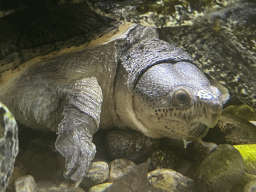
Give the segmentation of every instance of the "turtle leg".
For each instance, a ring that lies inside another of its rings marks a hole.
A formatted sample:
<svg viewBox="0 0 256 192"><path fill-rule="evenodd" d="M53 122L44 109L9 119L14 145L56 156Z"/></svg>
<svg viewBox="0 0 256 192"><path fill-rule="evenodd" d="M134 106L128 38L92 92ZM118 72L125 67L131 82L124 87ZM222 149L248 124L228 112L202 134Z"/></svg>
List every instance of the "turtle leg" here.
<svg viewBox="0 0 256 192"><path fill-rule="evenodd" d="M65 101L63 112L63 118L61 122L58 126L58 136L55 144L56 148L66 159L65 165L67 170L65 176L73 180L77 180L82 177L85 176L95 155L96 151L96 147L92 142L93 135L98 129L99 125L101 108L101 104L103 99L101 89L96 78L92 77L90 78L86 78L81 80L77 80L74 84L69 85L64 89Z"/></svg>

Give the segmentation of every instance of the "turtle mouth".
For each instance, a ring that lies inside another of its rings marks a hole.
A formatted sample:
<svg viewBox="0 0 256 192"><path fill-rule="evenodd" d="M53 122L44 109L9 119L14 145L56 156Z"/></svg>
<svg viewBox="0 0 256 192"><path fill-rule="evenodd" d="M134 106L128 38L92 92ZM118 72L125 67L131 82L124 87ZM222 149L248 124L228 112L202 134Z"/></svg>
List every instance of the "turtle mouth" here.
<svg viewBox="0 0 256 192"><path fill-rule="evenodd" d="M167 116L164 116L166 123L164 127L166 129L168 129L168 133L170 134L170 137L178 137L182 139L191 140L195 140L193 139L199 138L199 139L205 136L209 129L215 126L217 122L220 115L221 110L219 105L216 105L216 107L212 107L212 104L208 103L198 102L193 105L189 108L184 110L173 110L170 114L171 118Z"/></svg>
<svg viewBox="0 0 256 192"><path fill-rule="evenodd" d="M168 131L171 135L169 136L172 138L174 138L174 136L178 137L182 139L191 140L193 140L197 138L201 138L205 136L209 129L208 126L202 123L194 122L188 124L183 121L171 121L167 127L165 124L164 128L168 130Z"/></svg>

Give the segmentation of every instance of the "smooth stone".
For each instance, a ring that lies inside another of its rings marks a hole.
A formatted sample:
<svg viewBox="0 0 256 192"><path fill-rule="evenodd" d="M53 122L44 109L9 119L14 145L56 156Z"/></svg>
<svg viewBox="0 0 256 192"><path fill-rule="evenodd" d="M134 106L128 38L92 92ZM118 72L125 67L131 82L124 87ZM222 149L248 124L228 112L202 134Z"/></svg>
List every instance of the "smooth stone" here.
<svg viewBox="0 0 256 192"><path fill-rule="evenodd" d="M245 168L243 160L241 155L238 150L231 145L227 144L223 144L217 148L205 158L199 167L195 174L194 180L195 182L195 191L202 192L215 191L222 192L226 192L234 186L239 182L240 182L243 177Z"/></svg>
<svg viewBox="0 0 256 192"><path fill-rule="evenodd" d="M154 187L161 189L165 191L172 192L182 192L180 191L192 192L194 187L194 181L191 179L173 170L169 169L158 169L148 173L148 175L149 183Z"/></svg>
<svg viewBox="0 0 256 192"><path fill-rule="evenodd" d="M128 159L136 163L141 163L147 161L153 151L155 151L158 146L160 141L157 139L148 138L140 132L131 130L114 130L107 133L106 132L105 139L106 147L107 151L106 155L112 160L117 159Z"/></svg>
<svg viewBox="0 0 256 192"><path fill-rule="evenodd" d="M105 183L94 186L90 188L88 192L102 192L111 186L113 183L112 182L110 183Z"/></svg>
<svg viewBox="0 0 256 192"><path fill-rule="evenodd" d="M108 181L111 182L115 181L117 179L122 177L128 173L136 167L136 164L133 162L129 160L125 159L116 159L110 163L110 172Z"/></svg>
<svg viewBox="0 0 256 192"><path fill-rule="evenodd" d="M18 192L37 192L38 190L36 182L34 178L30 175L26 175L26 176L21 177L17 179L16 180L14 184L15 188L15 191Z"/></svg>
<svg viewBox="0 0 256 192"><path fill-rule="evenodd" d="M256 180L254 180L250 182L245 185L243 192L255 192L256 190Z"/></svg>
<svg viewBox="0 0 256 192"><path fill-rule="evenodd" d="M83 179L80 185L83 187L90 187L94 185L96 185L102 183L107 179L108 179L109 175L109 167L107 163L103 161L99 161L95 162L92 162L92 164L89 170L86 175Z"/></svg>

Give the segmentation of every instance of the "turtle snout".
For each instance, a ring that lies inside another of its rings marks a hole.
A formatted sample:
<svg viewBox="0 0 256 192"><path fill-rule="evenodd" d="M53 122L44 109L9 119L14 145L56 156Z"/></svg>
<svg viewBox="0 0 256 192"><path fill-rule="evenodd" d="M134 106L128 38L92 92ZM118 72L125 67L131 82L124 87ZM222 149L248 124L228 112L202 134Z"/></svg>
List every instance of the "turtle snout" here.
<svg viewBox="0 0 256 192"><path fill-rule="evenodd" d="M211 115L211 125L209 125L210 128L215 126L217 123L219 119L220 115L222 111L222 104L220 103L213 103L209 109L210 109L209 112Z"/></svg>

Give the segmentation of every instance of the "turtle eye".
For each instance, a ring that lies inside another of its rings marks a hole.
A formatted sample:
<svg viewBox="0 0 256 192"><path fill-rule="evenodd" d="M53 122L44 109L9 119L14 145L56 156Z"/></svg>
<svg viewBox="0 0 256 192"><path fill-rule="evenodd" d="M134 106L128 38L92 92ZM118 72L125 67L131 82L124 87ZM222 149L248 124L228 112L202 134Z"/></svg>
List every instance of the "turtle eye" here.
<svg viewBox="0 0 256 192"><path fill-rule="evenodd" d="M184 90L179 90L175 92L173 96L174 101L176 104L184 106L185 105L189 105L191 102L191 98L189 94Z"/></svg>

